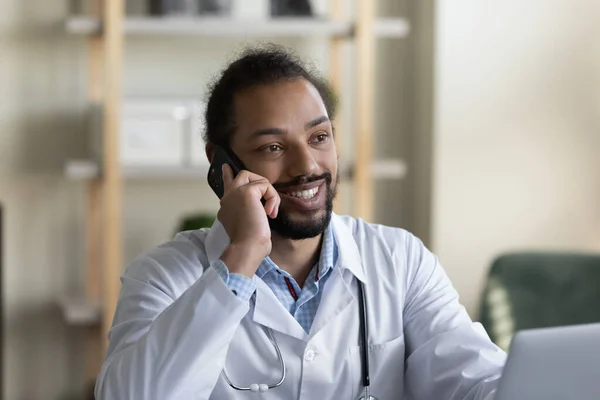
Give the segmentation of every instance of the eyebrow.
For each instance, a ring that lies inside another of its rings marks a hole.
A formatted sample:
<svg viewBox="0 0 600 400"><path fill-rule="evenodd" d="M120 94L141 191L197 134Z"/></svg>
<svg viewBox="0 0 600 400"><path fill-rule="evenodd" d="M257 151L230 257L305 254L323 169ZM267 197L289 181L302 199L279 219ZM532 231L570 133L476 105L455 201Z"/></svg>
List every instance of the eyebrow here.
<svg viewBox="0 0 600 400"><path fill-rule="evenodd" d="M255 138L262 136L271 135L280 135L284 133L285 131L281 129L277 128L268 128L264 129L260 129L256 131L253 132L251 136L252 139Z"/></svg>
<svg viewBox="0 0 600 400"><path fill-rule="evenodd" d="M263 129L256 130L251 134L251 138L254 138L262 136L275 135L280 135L286 132L284 129L276 128L267 128ZM308 130L330 120L327 116L321 116L305 124L304 129Z"/></svg>
<svg viewBox="0 0 600 400"><path fill-rule="evenodd" d="M305 124L305 130L308 130L325 122L329 121L329 118L326 116L322 116L318 118Z"/></svg>

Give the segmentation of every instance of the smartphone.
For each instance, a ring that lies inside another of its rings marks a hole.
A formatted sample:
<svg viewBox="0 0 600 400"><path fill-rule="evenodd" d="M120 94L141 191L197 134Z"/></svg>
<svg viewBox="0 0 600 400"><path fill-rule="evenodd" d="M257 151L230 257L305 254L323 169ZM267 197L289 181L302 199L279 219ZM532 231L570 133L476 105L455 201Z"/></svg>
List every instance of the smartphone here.
<svg viewBox="0 0 600 400"><path fill-rule="evenodd" d="M235 178L240 171L245 169L244 165L238 157L229 149L217 146L211 162L207 176L208 183L220 200L224 194L224 186L222 172L222 165L227 164L231 167Z"/></svg>

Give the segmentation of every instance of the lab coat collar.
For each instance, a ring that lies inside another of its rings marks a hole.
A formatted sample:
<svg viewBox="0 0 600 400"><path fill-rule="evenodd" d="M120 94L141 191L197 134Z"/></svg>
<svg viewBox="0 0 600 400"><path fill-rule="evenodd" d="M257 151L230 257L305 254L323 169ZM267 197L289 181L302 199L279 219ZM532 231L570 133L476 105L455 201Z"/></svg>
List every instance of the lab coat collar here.
<svg viewBox="0 0 600 400"><path fill-rule="evenodd" d="M362 282L366 281L365 274L361 262L360 254L350 227L337 214L332 214L331 225L339 251L336 265L339 269L335 275L340 275L331 278L329 283L334 286L329 288L328 293L324 293L322 300L310 333L310 338L321 331L324 325L338 314L355 299L350 288L354 283L342 279L345 269ZM253 312L253 320L257 323L303 341L307 341L309 337L302 327L284 307L264 281L257 277L256 282L256 294ZM210 264L219 258L231 241L220 222L215 221L206 238L205 249Z"/></svg>
<svg viewBox="0 0 600 400"><path fill-rule="evenodd" d="M338 247L338 256L337 265L343 270L345 269L350 271L357 279L366 284L366 278L362 263L361 262L361 256L353 234L351 228L345 223L341 217L334 213L333 212L331 222Z"/></svg>
<svg viewBox="0 0 600 400"><path fill-rule="evenodd" d="M366 283L365 273L361 261L361 257L352 232L349 226L345 223L341 217L332 212L331 225L338 248L338 257L337 264L340 268L349 270L354 276L362 282ZM224 228L220 222L216 220L208 233L205 243L205 248L208 260L210 264L220 257L230 242L230 240Z"/></svg>

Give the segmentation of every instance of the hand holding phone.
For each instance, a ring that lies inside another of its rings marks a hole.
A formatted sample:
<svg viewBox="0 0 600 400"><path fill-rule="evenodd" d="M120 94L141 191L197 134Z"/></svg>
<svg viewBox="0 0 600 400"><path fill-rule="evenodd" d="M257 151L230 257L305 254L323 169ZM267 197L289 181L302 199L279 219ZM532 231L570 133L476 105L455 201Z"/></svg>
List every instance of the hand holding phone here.
<svg viewBox="0 0 600 400"><path fill-rule="evenodd" d="M279 195L267 179L244 169L241 161L230 152L217 150L214 155L209 172L208 179L210 185L221 200L221 206L217 215L218 219L223 225L231 241L230 248L235 248L237 257L232 266L225 262L232 273L239 268L244 275L252 276L263 259L271 253L271 232L267 217L276 218L281 200Z"/></svg>

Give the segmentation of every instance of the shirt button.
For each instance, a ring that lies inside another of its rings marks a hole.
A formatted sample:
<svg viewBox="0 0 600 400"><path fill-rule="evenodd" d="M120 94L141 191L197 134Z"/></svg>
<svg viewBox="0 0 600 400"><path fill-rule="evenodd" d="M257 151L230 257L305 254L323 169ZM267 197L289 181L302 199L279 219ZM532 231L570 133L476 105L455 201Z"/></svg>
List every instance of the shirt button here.
<svg viewBox="0 0 600 400"><path fill-rule="evenodd" d="M305 352L305 356L304 357L305 361L313 361L316 355L316 352L312 349L310 349Z"/></svg>

